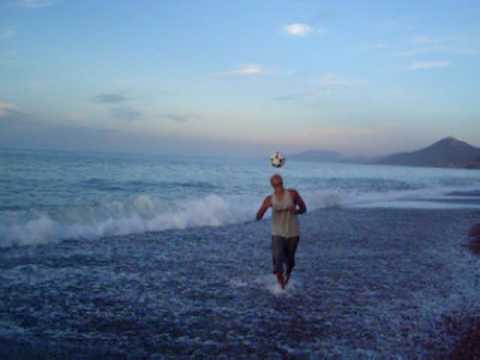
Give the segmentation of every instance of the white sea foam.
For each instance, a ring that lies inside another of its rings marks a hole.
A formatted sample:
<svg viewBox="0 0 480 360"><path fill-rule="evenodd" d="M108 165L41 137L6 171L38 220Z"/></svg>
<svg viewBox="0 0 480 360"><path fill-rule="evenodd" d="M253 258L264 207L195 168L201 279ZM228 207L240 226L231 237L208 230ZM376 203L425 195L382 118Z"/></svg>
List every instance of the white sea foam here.
<svg viewBox="0 0 480 360"><path fill-rule="evenodd" d="M254 210L251 205L242 205L234 207L222 197L215 195L209 195L203 198L184 201L172 204L157 200L147 195L141 195L136 197L129 203L114 201L97 208L88 207L67 210L62 214L55 217L45 212L35 212L28 218L17 216L8 223L0 225L2 236L0 240L0 246L43 244L52 241L56 241L64 239L93 239L105 236L123 235L170 229L182 229L201 226L217 226L244 221L253 216Z"/></svg>
<svg viewBox="0 0 480 360"><path fill-rule="evenodd" d="M254 283L261 288L265 289L273 295L277 297L284 296L288 297L293 295L298 292L301 287L301 280L291 278L285 289L281 288L273 274L263 275L258 276L254 279Z"/></svg>
<svg viewBox="0 0 480 360"><path fill-rule="evenodd" d="M0 219L0 248L15 245L35 245L67 239L94 239L106 236L115 236L173 229L182 229L201 226L219 226L252 220L261 200L261 196L222 196L211 194L201 198L167 202L145 193L123 201L116 200L93 206L74 207L63 209L61 213L53 214L45 210L41 211L19 212L11 211L7 219ZM435 207L454 207L459 205L428 202L421 199L440 198L446 193L457 189L442 187L433 187L429 189L363 193L356 191L323 190L307 191L302 194L309 209L344 207L373 207L378 206L401 207L409 206L430 208Z"/></svg>
<svg viewBox="0 0 480 360"><path fill-rule="evenodd" d="M478 186L464 187L437 186L425 188L406 190L394 190L378 192L363 192L353 189L348 191L332 190L320 190L307 193L304 197L310 209L344 207L388 207L399 208L403 207L420 208L452 208L459 207L464 208L469 207L478 209L479 205L475 204L462 203L456 204L450 202L456 199L461 200L470 198L458 196L456 197L445 195L456 191L461 191L465 192L478 190Z"/></svg>

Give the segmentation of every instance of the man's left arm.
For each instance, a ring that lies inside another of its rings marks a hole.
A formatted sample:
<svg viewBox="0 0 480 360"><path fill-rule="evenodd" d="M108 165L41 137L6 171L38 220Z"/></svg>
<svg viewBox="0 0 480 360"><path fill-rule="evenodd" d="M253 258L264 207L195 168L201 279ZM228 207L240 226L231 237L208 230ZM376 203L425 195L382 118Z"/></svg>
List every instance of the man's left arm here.
<svg viewBox="0 0 480 360"><path fill-rule="evenodd" d="M305 213L307 209L304 201L300 195L296 190L291 191L293 192L295 207L295 214L301 214Z"/></svg>

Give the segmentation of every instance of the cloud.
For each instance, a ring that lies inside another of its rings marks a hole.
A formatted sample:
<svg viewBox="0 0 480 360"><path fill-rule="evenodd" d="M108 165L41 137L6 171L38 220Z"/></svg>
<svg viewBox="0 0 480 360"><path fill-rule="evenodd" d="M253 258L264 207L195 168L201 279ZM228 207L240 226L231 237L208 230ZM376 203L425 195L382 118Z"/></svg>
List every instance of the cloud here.
<svg viewBox="0 0 480 360"><path fill-rule="evenodd" d="M394 53L395 56L399 56L408 57L427 54L437 53L459 55L475 55L480 53L479 49L470 47L469 46L465 47L459 46L458 41L451 37L435 38L434 37L421 35L423 36L416 36L411 39L413 46L412 48Z"/></svg>
<svg viewBox="0 0 480 360"><path fill-rule="evenodd" d="M163 118L165 118L174 121L174 122L183 123L193 120L197 119L200 117L198 115L192 114L181 114L165 113L167 114L163 114L159 115Z"/></svg>
<svg viewBox="0 0 480 360"><path fill-rule="evenodd" d="M109 105L111 106L110 110L113 117L120 120L129 121L127 122L135 121L143 117L143 113L131 107L127 102L131 99L121 93L117 92L118 93L104 93L96 95L92 99L93 102L101 104L108 106Z"/></svg>
<svg viewBox="0 0 480 360"><path fill-rule="evenodd" d="M17 0L16 2L18 6L25 8L41 8L50 6L54 4L54 0Z"/></svg>
<svg viewBox="0 0 480 360"><path fill-rule="evenodd" d="M118 93L103 93L93 97L93 101L99 103L104 103L108 104L113 103L118 103L127 101L128 99L125 95Z"/></svg>
<svg viewBox="0 0 480 360"><path fill-rule="evenodd" d="M283 29L284 32L291 36L300 37L305 37L313 33L325 34L328 30L322 27L313 27L310 25L303 23L292 23L284 26Z"/></svg>
<svg viewBox="0 0 480 360"><path fill-rule="evenodd" d="M128 106L124 106L120 107L115 107L111 109L112 116L118 119L130 122L135 121L139 119L143 116L141 112L134 109Z"/></svg>
<svg viewBox="0 0 480 360"><path fill-rule="evenodd" d="M448 67L451 63L448 61L443 60L440 60L436 61L416 61L411 64L408 68L408 69L413 71L420 70L428 70Z"/></svg>
<svg viewBox="0 0 480 360"><path fill-rule="evenodd" d="M13 38L16 34L16 32L14 28L7 28L3 29L0 29L0 40L8 39Z"/></svg>
<svg viewBox="0 0 480 360"><path fill-rule="evenodd" d="M323 95L336 91L349 88L353 85L351 82L345 79L340 77L334 73L325 73L315 82L311 88L303 92L299 92L276 97L274 100L285 102L289 101L302 100L312 100L314 101Z"/></svg>
<svg viewBox="0 0 480 360"><path fill-rule="evenodd" d="M17 107L13 104L12 103L4 102L0 101L0 118L5 117L6 117L12 113L17 111Z"/></svg>
<svg viewBox="0 0 480 360"><path fill-rule="evenodd" d="M308 35L314 30L310 25L302 23L293 23L285 26L284 29L285 32L292 36L304 37Z"/></svg>
<svg viewBox="0 0 480 360"><path fill-rule="evenodd" d="M74 126L54 124L42 119L26 116L15 121L0 121L0 143L3 148L24 149L40 149L76 151L86 150L90 151L140 153L170 154L175 153L189 155L196 155L200 154L213 155L220 153L237 157L239 153L254 155L265 154L266 150L270 151L271 145L258 144L244 140L240 141L237 137L229 139L211 135L184 135L150 129L143 129L129 127L128 130Z"/></svg>
<svg viewBox="0 0 480 360"><path fill-rule="evenodd" d="M261 65L255 64L245 64L236 69L220 73L220 75L233 76L238 76L249 77L260 76L268 74L268 72Z"/></svg>
<svg viewBox="0 0 480 360"><path fill-rule="evenodd" d="M42 148L71 150L78 149L108 149L111 138L114 132L102 129L92 129L81 127L70 127L52 124L40 118L34 117L29 114L16 115L12 116L12 121L0 121L0 142L3 146L13 148L42 149Z"/></svg>

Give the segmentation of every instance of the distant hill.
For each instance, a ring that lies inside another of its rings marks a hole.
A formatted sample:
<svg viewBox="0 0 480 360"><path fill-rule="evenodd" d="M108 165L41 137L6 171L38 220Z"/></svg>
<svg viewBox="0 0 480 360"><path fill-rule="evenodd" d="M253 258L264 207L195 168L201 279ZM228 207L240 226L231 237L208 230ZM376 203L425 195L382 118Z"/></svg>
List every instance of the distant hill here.
<svg viewBox="0 0 480 360"><path fill-rule="evenodd" d="M295 154L291 154L289 157L290 159L306 161L329 162L338 162L343 161L343 155L339 153L334 151L322 150L310 150L299 153Z"/></svg>
<svg viewBox="0 0 480 360"><path fill-rule="evenodd" d="M480 148L475 147L465 142L452 137L447 137L427 147L417 151L393 154L380 159L375 163L382 164L396 165L417 166L446 167L469 168L480 168Z"/></svg>

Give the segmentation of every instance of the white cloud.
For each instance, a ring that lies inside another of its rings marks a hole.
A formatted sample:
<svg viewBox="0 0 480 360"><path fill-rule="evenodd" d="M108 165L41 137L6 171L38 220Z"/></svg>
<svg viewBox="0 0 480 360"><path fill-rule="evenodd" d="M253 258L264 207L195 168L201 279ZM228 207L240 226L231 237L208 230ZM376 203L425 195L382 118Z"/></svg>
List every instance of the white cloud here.
<svg viewBox="0 0 480 360"><path fill-rule="evenodd" d="M260 76L264 75L268 73L261 65L255 64L245 64L236 69L221 73L221 75L238 76Z"/></svg>
<svg viewBox="0 0 480 360"><path fill-rule="evenodd" d="M440 61L416 61L411 64L408 68L410 70L414 70L412 71L419 70L428 70L432 69L445 68L449 66L451 62L443 60L438 60Z"/></svg>
<svg viewBox="0 0 480 360"><path fill-rule="evenodd" d="M285 26L284 29L289 35L296 36L304 37L311 33L314 29L309 25L301 23L293 23Z"/></svg>
<svg viewBox="0 0 480 360"><path fill-rule="evenodd" d="M3 39L8 39L14 37L16 34L16 32L14 28L6 28L4 29L0 29L0 40Z"/></svg>
<svg viewBox="0 0 480 360"><path fill-rule="evenodd" d="M54 4L54 0L17 0L16 2L18 6L26 8L39 8L46 7L50 6Z"/></svg>
<svg viewBox="0 0 480 360"><path fill-rule="evenodd" d="M17 109L17 107L13 104L5 102L0 101L0 117L2 117L6 116Z"/></svg>

